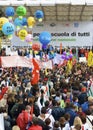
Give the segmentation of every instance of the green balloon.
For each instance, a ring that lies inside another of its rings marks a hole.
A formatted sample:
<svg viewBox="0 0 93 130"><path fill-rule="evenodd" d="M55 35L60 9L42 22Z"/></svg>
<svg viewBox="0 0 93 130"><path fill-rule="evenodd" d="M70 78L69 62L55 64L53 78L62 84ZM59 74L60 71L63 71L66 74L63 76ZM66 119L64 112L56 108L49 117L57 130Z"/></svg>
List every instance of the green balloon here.
<svg viewBox="0 0 93 130"><path fill-rule="evenodd" d="M27 12L25 7L23 6L19 6L18 8L17 6L16 13L18 16L22 16L26 15L26 11Z"/></svg>

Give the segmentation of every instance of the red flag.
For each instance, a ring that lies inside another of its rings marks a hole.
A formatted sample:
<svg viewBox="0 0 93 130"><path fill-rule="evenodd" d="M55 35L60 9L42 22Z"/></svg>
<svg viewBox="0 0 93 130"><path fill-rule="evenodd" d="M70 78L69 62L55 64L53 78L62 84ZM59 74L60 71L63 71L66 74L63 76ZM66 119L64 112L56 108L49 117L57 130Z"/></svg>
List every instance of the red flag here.
<svg viewBox="0 0 93 130"><path fill-rule="evenodd" d="M62 43L60 43L60 54L62 54Z"/></svg>
<svg viewBox="0 0 93 130"><path fill-rule="evenodd" d="M3 89L2 87L2 92L0 94L0 100L1 100L6 92L7 92L8 88L9 87L4 87Z"/></svg>
<svg viewBox="0 0 93 130"><path fill-rule="evenodd" d="M33 57L32 61L34 68L32 72L32 76L31 83L33 85L38 83L39 79L39 71L40 69L38 64Z"/></svg>

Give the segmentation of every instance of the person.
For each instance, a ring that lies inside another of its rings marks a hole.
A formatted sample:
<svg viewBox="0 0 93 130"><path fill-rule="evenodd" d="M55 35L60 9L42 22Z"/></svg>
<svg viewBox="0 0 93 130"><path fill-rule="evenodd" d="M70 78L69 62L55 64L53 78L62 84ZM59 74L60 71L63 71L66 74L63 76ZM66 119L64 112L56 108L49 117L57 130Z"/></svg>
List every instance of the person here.
<svg viewBox="0 0 93 130"><path fill-rule="evenodd" d="M49 105L50 105L48 99L45 103L45 105L47 113L51 114L52 109L51 109Z"/></svg>
<svg viewBox="0 0 93 130"><path fill-rule="evenodd" d="M86 122L89 126L92 130L93 128L93 116L91 111L89 110L87 110L86 113Z"/></svg>
<svg viewBox="0 0 93 130"><path fill-rule="evenodd" d="M81 117L82 122L81 129L84 130L92 130L86 121L86 117L84 116Z"/></svg>
<svg viewBox="0 0 93 130"><path fill-rule="evenodd" d="M65 114L65 110L64 109L60 107L60 101L53 100L53 105L52 112L51 113L55 120L59 120L61 116L63 116Z"/></svg>
<svg viewBox="0 0 93 130"><path fill-rule="evenodd" d="M73 103L66 103L65 113L71 114L70 115L70 121L69 119L70 126L72 126L74 122L75 116L76 118L77 114L73 108Z"/></svg>
<svg viewBox="0 0 93 130"><path fill-rule="evenodd" d="M81 125L80 124L76 124L74 128L71 128L71 130L81 130Z"/></svg>
<svg viewBox="0 0 93 130"><path fill-rule="evenodd" d="M64 116L64 117L66 121L65 126L66 130L70 130L70 126L69 122L70 118L70 114L68 113L67 112Z"/></svg>
<svg viewBox="0 0 93 130"><path fill-rule="evenodd" d="M81 93L78 97L79 103L80 105L85 103L86 100L87 102L87 95L86 91L87 91L86 87L82 87L81 89Z"/></svg>
<svg viewBox="0 0 93 130"><path fill-rule="evenodd" d="M75 117L73 125L76 126L78 124L82 126L82 122L80 117L78 116L76 117Z"/></svg>
<svg viewBox="0 0 93 130"><path fill-rule="evenodd" d="M61 130L60 124L59 121L55 121L54 123L53 130Z"/></svg>
<svg viewBox="0 0 93 130"><path fill-rule="evenodd" d="M44 121L45 121L48 117L51 121L49 125L52 129L53 126L55 121L54 117L50 114L47 113L46 108L47 107L42 107L41 112L41 114L37 117L40 119Z"/></svg>
<svg viewBox="0 0 93 130"><path fill-rule="evenodd" d="M52 130L52 128L50 126L51 121L50 118L46 118L45 120L45 124L43 130Z"/></svg>
<svg viewBox="0 0 93 130"><path fill-rule="evenodd" d="M20 128L16 125L12 127L12 130L20 130Z"/></svg>
<svg viewBox="0 0 93 130"><path fill-rule="evenodd" d="M19 126L20 130L26 130L26 128L27 128L29 123L32 121L32 115L30 115L31 110L31 106L29 105L27 105L24 111L21 112L18 116L16 121L18 126Z"/></svg>
<svg viewBox="0 0 93 130"><path fill-rule="evenodd" d="M28 130L42 130L42 127L38 125L38 118L37 117L33 117L32 120L32 124Z"/></svg>

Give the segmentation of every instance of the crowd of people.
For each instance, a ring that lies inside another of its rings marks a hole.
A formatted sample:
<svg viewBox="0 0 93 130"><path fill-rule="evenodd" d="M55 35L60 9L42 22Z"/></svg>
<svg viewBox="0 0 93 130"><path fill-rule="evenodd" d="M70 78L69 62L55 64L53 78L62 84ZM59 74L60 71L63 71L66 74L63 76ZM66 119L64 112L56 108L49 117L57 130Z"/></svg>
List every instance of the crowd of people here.
<svg viewBox="0 0 93 130"><path fill-rule="evenodd" d="M91 49L93 50L93 49L92 49L93 47L92 48L90 46L88 47L71 47L72 53L77 57L84 57L88 58L88 53ZM36 54L41 55L41 52L45 53L45 51L48 55L52 50L54 53L62 54L65 50L70 50L70 47L64 47L60 53L60 46L59 48L57 47L53 47L52 45L48 45L46 49L42 49L39 51L38 52L38 53ZM30 46L27 50L27 46L26 48L22 47L17 48L13 47L12 50L13 52L13 50L16 51L17 51L18 55L22 56L26 56L32 53L32 49ZM6 48L3 47L0 51L0 56L7 56L6 52Z"/></svg>
<svg viewBox="0 0 93 130"><path fill-rule="evenodd" d="M40 72L40 78L38 84L31 84L32 73L32 69L30 68L21 67L7 68L0 68L0 111L1 115L3 112L4 120L4 126L5 130L92 130L93 128L93 92L92 94L93 88L93 67L89 67L86 63L81 63L77 62L72 68L72 69L68 75L66 66L60 66L60 67L56 64L54 65L52 70L50 69L41 69ZM72 50L73 54L77 52L76 51ZM60 54L60 51L56 52Z"/></svg>

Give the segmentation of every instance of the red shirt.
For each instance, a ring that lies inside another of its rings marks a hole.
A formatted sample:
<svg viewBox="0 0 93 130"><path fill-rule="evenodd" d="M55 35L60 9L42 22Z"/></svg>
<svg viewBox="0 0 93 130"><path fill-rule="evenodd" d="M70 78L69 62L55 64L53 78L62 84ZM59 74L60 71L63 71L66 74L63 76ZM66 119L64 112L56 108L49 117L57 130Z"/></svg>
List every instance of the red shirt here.
<svg viewBox="0 0 93 130"><path fill-rule="evenodd" d="M38 125L33 125L27 130L42 130L42 127Z"/></svg>

